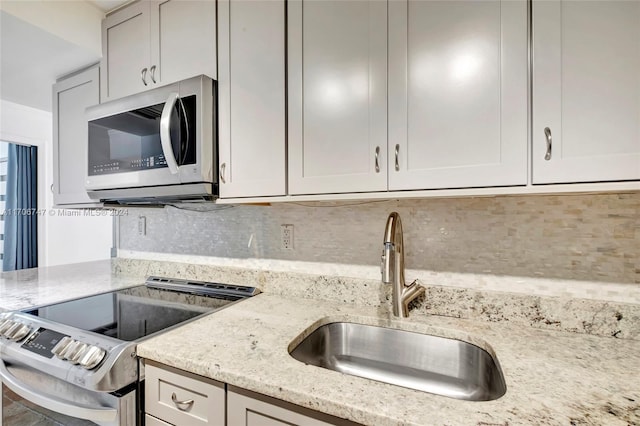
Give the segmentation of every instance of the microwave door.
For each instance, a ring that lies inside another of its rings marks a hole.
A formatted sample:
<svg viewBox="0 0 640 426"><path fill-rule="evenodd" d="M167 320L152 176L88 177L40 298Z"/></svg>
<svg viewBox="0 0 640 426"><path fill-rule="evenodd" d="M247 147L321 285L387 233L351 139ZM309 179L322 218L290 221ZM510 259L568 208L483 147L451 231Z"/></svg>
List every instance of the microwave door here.
<svg viewBox="0 0 640 426"><path fill-rule="evenodd" d="M170 174L166 152L163 148L160 133L160 125L162 114L165 108L165 101L127 111L90 120L88 124L89 129L87 182L86 187L90 190L164 185L182 183L179 174ZM178 125L171 124L171 137L179 143L181 126L175 112L171 121L178 121ZM177 146L170 158L175 158L175 153L180 151ZM173 135L177 130L177 135Z"/></svg>

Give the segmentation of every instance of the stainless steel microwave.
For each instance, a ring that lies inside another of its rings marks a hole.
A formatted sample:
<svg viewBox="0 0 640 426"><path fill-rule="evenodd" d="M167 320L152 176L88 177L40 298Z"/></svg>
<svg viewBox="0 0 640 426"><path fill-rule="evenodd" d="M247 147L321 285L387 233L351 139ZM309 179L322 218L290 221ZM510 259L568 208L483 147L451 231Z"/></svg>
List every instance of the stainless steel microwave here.
<svg viewBox="0 0 640 426"><path fill-rule="evenodd" d="M217 195L215 81L205 76L200 76L169 85L88 108L86 112L88 123L88 151L85 187L90 197L102 201L140 204L184 200L211 200Z"/></svg>

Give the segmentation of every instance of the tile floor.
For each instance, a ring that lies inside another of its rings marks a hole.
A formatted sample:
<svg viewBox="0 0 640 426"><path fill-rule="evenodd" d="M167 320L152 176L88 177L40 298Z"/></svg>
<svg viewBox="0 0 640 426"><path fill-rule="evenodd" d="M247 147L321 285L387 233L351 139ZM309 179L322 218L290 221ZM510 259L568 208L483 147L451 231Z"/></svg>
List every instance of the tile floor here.
<svg viewBox="0 0 640 426"><path fill-rule="evenodd" d="M65 416L40 407L30 402L25 400L4 386L2 392L2 426L82 426L95 425L94 423L83 420L70 418Z"/></svg>

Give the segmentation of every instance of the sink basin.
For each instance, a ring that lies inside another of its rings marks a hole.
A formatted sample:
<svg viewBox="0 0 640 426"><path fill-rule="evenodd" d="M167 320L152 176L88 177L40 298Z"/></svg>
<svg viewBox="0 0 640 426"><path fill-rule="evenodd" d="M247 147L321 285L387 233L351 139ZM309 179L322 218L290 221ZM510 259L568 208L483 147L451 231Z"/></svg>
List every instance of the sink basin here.
<svg viewBox="0 0 640 426"><path fill-rule="evenodd" d="M506 393L506 385L497 359L481 348L472 344L458 340L388 328L343 322L336 322L320 326L290 352L291 356L304 363L352 375L422 391L462 400L487 401L499 398Z"/></svg>

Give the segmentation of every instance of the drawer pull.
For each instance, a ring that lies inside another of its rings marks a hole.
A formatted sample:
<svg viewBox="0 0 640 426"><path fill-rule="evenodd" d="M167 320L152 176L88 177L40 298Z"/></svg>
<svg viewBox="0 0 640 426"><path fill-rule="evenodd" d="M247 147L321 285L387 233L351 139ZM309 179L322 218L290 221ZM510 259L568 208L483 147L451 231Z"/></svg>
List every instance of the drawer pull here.
<svg viewBox="0 0 640 426"><path fill-rule="evenodd" d="M175 392L173 392L171 397L172 401L180 411L185 411L189 410L192 405L194 404L194 400L192 399L181 401L177 401L177 397ZM183 408L182 406L187 406Z"/></svg>

